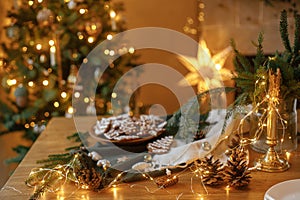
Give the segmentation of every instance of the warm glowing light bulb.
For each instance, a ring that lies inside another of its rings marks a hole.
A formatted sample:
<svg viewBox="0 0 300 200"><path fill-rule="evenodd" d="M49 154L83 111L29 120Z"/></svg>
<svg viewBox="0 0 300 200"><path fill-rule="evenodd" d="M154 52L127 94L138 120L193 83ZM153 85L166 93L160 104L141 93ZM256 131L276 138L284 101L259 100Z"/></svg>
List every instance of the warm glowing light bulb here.
<svg viewBox="0 0 300 200"><path fill-rule="evenodd" d="M133 54L135 51L136 50L132 47L131 46L128 50L129 53Z"/></svg>
<svg viewBox="0 0 300 200"><path fill-rule="evenodd" d="M228 185L225 187L226 195L229 196L230 192L230 186Z"/></svg>
<svg viewBox="0 0 300 200"><path fill-rule="evenodd" d="M44 115L45 117L49 117L50 115L50 113L49 112L45 112Z"/></svg>
<svg viewBox="0 0 300 200"><path fill-rule="evenodd" d="M79 13L82 14L82 15L86 13L86 9L82 8L80 10L79 8Z"/></svg>
<svg viewBox="0 0 300 200"><path fill-rule="evenodd" d="M33 0L29 0L28 3L29 6L31 6L35 3L34 2Z"/></svg>
<svg viewBox="0 0 300 200"><path fill-rule="evenodd" d="M83 61L83 63L86 63L84 64L88 63L88 59L86 58L84 58Z"/></svg>
<svg viewBox="0 0 300 200"><path fill-rule="evenodd" d="M109 54L110 56L114 56L115 55L115 51L114 50L110 50Z"/></svg>
<svg viewBox="0 0 300 200"><path fill-rule="evenodd" d="M66 92L62 92L61 95L62 98L66 98L67 97L67 93Z"/></svg>
<svg viewBox="0 0 300 200"><path fill-rule="evenodd" d="M62 21L62 16L59 16L59 14L56 18L58 22Z"/></svg>
<svg viewBox="0 0 300 200"><path fill-rule="evenodd" d="M60 104L59 105L59 101L58 103L57 101L53 103L54 107L58 108Z"/></svg>
<svg viewBox="0 0 300 200"><path fill-rule="evenodd" d="M112 98L116 98L117 97L117 93L113 92L111 95Z"/></svg>
<svg viewBox="0 0 300 200"><path fill-rule="evenodd" d="M84 39L84 37L81 33L80 35L79 33L78 38L80 40Z"/></svg>
<svg viewBox="0 0 300 200"><path fill-rule="evenodd" d="M49 40L49 45L52 46L54 45L54 40Z"/></svg>
<svg viewBox="0 0 300 200"><path fill-rule="evenodd" d="M22 46L22 51L25 52L27 52L28 49L25 45L23 48Z"/></svg>
<svg viewBox="0 0 300 200"><path fill-rule="evenodd" d="M17 84L17 83L16 79L9 79L6 81L8 86L12 86Z"/></svg>
<svg viewBox="0 0 300 200"><path fill-rule="evenodd" d="M67 112L71 114L75 113L74 112L74 108L71 106L69 106Z"/></svg>
<svg viewBox="0 0 300 200"><path fill-rule="evenodd" d="M43 80L42 84L45 86L48 86L49 82L48 80Z"/></svg>
<svg viewBox="0 0 300 200"><path fill-rule="evenodd" d="M91 27L92 30L96 30L97 28L96 24L92 24Z"/></svg>
<svg viewBox="0 0 300 200"><path fill-rule="evenodd" d="M90 188L88 187L90 186L85 185L81 186L82 189L86 189L86 190Z"/></svg>
<svg viewBox="0 0 300 200"><path fill-rule="evenodd" d="M30 124L31 127L34 127L35 126L35 122L32 121Z"/></svg>
<svg viewBox="0 0 300 200"><path fill-rule="evenodd" d="M41 44L37 44L36 47L37 50L41 50L42 49L42 45Z"/></svg>
<svg viewBox="0 0 300 200"><path fill-rule="evenodd" d="M110 16L111 18L115 18L116 16L116 12L112 10L110 12Z"/></svg>
<svg viewBox="0 0 300 200"><path fill-rule="evenodd" d="M74 95L75 98L79 98L80 96L80 92L75 92Z"/></svg>
<svg viewBox="0 0 300 200"><path fill-rule="evenodd" d="M109 55L109 51L110 52L107 48L105 51L104 49L104 54L107 55Z"/></svg>
<svg viewBox="0 0 300 200"><path fill-rule="evenodd" d="M93 43L95 41L94 37L90 36L89 38L88 36L88 41L89 43Z"/></svg>
<svg viewBox="0 0 300 200"><path fill-rule="evenodd" d="M31 87L35 86L34 85L33 81L29 81L31 82L28 82L28 86Z"/></svg>
<svg viewBox="0 0 300 200"><path fill-rule="evenodd" d="M110 34L107 35L107 40L112 40L113 36Z"/></svg>
<svg viewBox="0 0 300 200"><path fill-rule="evenodd" d="M85 97L84 100L85 103L88 103L89 102L89 98L87 97Z"/></svg>
<svg viewBox="0 0 300 200"><path fill-rule="evenodd" d="M51 46L50 48L50 52L53 53L57 52L56 51L56 47L55 46Z"/></svg>
<svg viewBox="0 0 300 200"><path fill-rule="evenodd" d="M38 0L38 3L42 3L44 1L42 0Z"/></svg>

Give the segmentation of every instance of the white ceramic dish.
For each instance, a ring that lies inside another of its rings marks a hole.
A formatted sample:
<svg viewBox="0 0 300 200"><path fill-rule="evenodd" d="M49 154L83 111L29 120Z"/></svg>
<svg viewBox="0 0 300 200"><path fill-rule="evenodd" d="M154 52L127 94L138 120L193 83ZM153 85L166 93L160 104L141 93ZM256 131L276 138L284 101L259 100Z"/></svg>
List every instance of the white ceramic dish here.
<svg viewBox="0 0 300 200"><path fill-rule="evenodd" d="M279 183L275 185L268 189L266 193L265 192L264 200L299 200L300 198L300 179L293 179L295 180L290 180Z"/></svg>

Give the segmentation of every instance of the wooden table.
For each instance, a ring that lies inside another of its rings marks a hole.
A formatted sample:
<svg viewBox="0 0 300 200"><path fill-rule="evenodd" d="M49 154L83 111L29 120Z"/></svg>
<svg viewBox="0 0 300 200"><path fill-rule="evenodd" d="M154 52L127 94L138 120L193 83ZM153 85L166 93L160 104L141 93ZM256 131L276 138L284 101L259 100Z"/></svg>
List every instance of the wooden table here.
<svg viewBox="0 0 300 200"><path fill-rule="evenodd" d="M252 172L252 179L247 190L234 190L236 189L227 190L223 187L216 188L206 187L208 194L201 185L200 180L194 177L192 182L192 173L187 172L180 175L178 184L168 188L158 190L155 184L150 181L135 182L130 184L123 184L116 187L107 189L98 193L86 190L78 189L74 184L65 184L62 190L56 193L47 193L40 199L56 199L60 200L67 199L102 199L106 200L111 199L126 200L139 199L143 200L154 199L195 199L200 200L249 199L257 200L263 198L266 191L273 185L282 181L293 179L300 178L300 147L297 151L292 153L290 160L291 167L287 172L277 173ZM65 148L75 144L65 138L76 131L73 119L61 118L53 118L49 123L46 129L33 145L29 152L2 189L0 193L0 199L14 200L29 199L34 189L26 186L24 182L32 168L40 166L35 162L45 158L50 154L63 153ZM87 131L95 123L94 118L86 117L82 117L79 122L86 129L81 131Z"/></svg>

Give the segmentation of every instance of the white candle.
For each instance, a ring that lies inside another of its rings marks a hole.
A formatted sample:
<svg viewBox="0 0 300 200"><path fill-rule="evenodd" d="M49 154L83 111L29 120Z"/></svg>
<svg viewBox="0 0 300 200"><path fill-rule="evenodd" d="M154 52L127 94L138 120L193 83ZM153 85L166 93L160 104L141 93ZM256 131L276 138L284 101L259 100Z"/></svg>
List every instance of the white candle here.
<svg viewBox="0 0 300 200"><path fill-rule="evenodd" d="M56 64L55 53L56 55L56 50L55 46L51 46L50 49L50 64L51 66L55 66Z"/></svg>
<svg viewBox="0 0 300 200"><path fill-rule="evenodd" d="M111 21L112 29L114 31L117 29L116 22L113 18Z"/></svg>
<svg viewBox="0 0 300 200"><path fill-rule="evenodd" d="M19 1L18 0L14 0L14 1L13 5L14 9L18 10L19 8Z"/></svg>
<svg viewBox="0 0 300 200"><path fill-rule="evenodd" d="M112 10L110 11L111 25L112 29L114 32L117 28L115 19L116 15L116 12Z"/></svg>

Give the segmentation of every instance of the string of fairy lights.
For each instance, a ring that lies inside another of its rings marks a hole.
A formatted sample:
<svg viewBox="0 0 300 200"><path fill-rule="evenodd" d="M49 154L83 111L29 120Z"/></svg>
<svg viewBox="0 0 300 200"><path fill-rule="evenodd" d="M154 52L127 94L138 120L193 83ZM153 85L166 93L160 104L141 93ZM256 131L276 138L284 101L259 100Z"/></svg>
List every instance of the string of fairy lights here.
<svg viewBox="0 0 300 200"><path fill-rule="evenodd" d="M283 133L279 139L281 145L284 141L285 130L287 122L281 115L278 108L279 101L278 96L271 93L267 90L267 81L268 79L265 75L255 81L255 87L264 88L266 96L259 100L255 105L240 121L236 130L234 130L232 134L237 134L241 136L240 143L241 146L245 146L257 142L260 137L267 126L267 121L271 111L270 109L275 110L277 117L282 127ZM28 177L33 177L39 173L47 172L36 182L27 182L27 185L31 186L35 186L38 184L44 184L50 173L55 174L58 180L62 180L61 184L57 188L53 188L55 192L65 184L68 179L78 184L83 189L90 189L88 185L82 185L76 177L75 171L76 167L76 163L78 163L78 156L76 153L71 161L71 162L65 165L59 165L53 169L47 169L41 168L33 170ZM173 175L166 179L166 184L178 179L181 175L185 175L186 170L190 170L192 174L191 181L191 192L202 198L202 194L196 192L193 188L193 177L200 178L200 182L205 191L205 195L209 194L205 185L202 181L203 174L210 173L197 165L193 165L193 167L185 169L180 173ZM243 135L245 131L243 130L246 122L249 117L257 112L261 107L262 109L261 117L259 119L258 127L254 135L254 137L248 138ZM121 181L120 181L125 172L121 172L109 183L108 188L116 188ZM55 54L57 49L56 48L54 40L50 40L48 48L50 48L50 59L52 54L53 59L50 63L56 63ZM198 18L199 22L203 24L204 18L204 14L202 10L204 9L205 5L202 1L198 1L198 6L200 10ZM112 30L116 30L116 11L110 10L109 14L111 21ZM86 38L84 35L79 32L78 37L80 40L86 39L90 43L96 42L92 36ZM187 32L194 34L203 30L197 30L185 25L184 30ZM147 173L141 172L144 179L155 183L155 179ZM105 49L103 53L108 56L115 56L116 50L109 49ZM135 51L133 47L128 48L124 46L124 48L117 50L119 52L126 51L124 52L134 53ZM10 86L17 85L18 81L15 79L8 79L6 83ZM62 91L60 96L64 99L68 97L68 91ZM97 24L93 24L89 27L92 31L97 29ZM107 40L112 40L114 35L110 32L107 36ZM79 10L80 14L84 14L89 11L83 8ZM42 44L36 44L36 49L40 51L43 47ZM42 83L46 88L49 83L46 78ZM79 98L81 95L79 91L74 94L74 98ZM71 114L75 111L70 106L67 111L67 112ZM88 103L90 102L90 97L85 97L83 102ZM56 108L60 106L58 100L52 105ZM193 24L193 20L190 18L186 21L189 25ZM27 82L29 87L34 87L35 83L31 82ZM225 188L227 194L229 193L230 187L228 184ZM116 98L117 94L112 92L112 98ZM268 108L262 107L266 102L269 106ZM88 59L84 59L84 63L88 63ZM279 88L275 88L274 91L279 92ZM32 126L32 124L28 124L24 126L27 127ZM33 4L34 1L29 1L28 4ZM286 152L286 156L289 157L289 152ZM47 73L52 73L51 68ZM65 0L66 3L71 1L69 0ZM157 190L151 191L147 189L151 193ZM250 160L248 156L246 160ZM73 180L69 178L73 176ZM38 1L42 3L42 0ZM72 173L72 176L68 175ZM161 190L163 187L159 187ZM131 186L134 187L135 184Z"/></svg>
<svg viewBox="0 0 300 200"><path fill-rule="evenodd" d="M267 121L271 111L270 107L274 108L276 112L278 120L281 125L281 127L282 133L280 138L278 138L280 148L280 152L283 152L282 145L285 139L285 131L287 127L287 120L283 118L278 108L279 102L278 94L276 97L268 92L266 87L267 83L267 77L263 76L262 79L260 77L255 83L255 88L259 87L256 85L263 85L265 94L266 94L260 102L256 102L253 108L241 119L237 129L234 133L240 135L241 137L241 144L244 145L253 144L257 142L262 136L262 134L265 134L264 130L265 131L267 127ZM258 118L257 128L253 136L249 138L245 137L244 136L245 131L244 130L245 125L250 116L252 116L259 112L260 111L261 111L260 115ZM266 108L266 104L270 104L272 105ZM276 91L279 92L280 88L277 88ZM284 152L288 154L290 153L288 152ZM277 121L273 123L277 123Z"/></svg>

